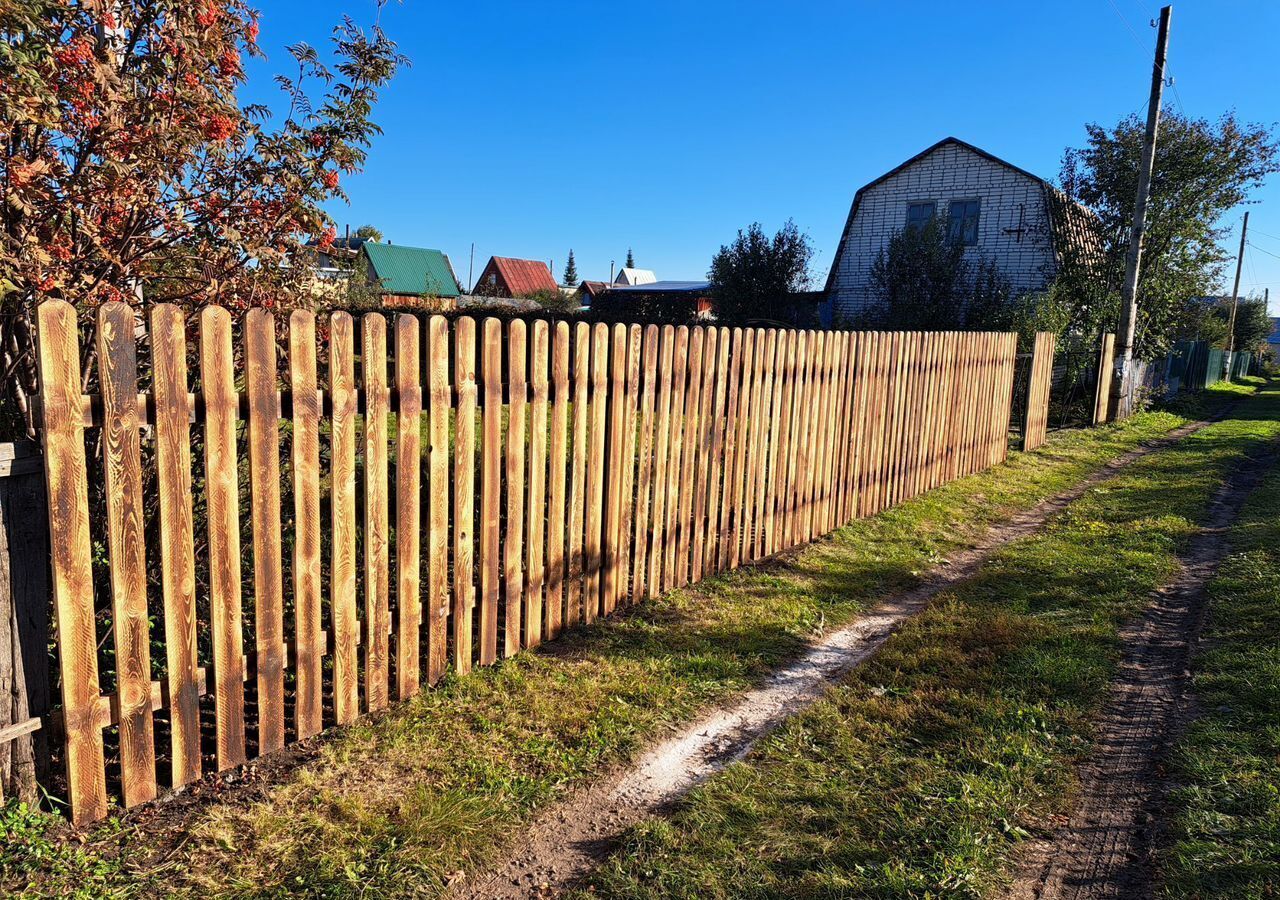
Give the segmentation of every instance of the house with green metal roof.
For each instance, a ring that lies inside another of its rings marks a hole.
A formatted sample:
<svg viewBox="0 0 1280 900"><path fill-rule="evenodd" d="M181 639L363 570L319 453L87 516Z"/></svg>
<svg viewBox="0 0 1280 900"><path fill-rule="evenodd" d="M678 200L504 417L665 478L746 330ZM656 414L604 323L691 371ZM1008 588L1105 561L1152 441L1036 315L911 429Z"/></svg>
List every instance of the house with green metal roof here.
<svg viewBox="0 0 1280 900"><path fill-rule="evenodd" d="M447 255L438 250L367 241L360 248L367 261L369 281L380 285L385 296L435 298L455 300L460 296L461 290Z"/></svg>

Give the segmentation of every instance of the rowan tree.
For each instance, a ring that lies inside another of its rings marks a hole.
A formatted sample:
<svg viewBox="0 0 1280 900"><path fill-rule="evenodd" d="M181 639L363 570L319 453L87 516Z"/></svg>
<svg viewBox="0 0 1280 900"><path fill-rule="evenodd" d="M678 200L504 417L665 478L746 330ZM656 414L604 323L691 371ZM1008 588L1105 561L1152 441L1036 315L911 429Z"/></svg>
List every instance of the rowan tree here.
<svg viewBox="0 0 1280 900"><path fill-rule="evenodd" d="M359 170L378 127L370 118L379 93L405 61L378 26L365 31L347 17L333 30L333 65L305 43L289 47L294 70L277 78L288 109L278 120L262 105L239 105L236 92L245 82L244 58L258 55L259 14L241 0L197 0L191 3L157 3L152 0L0 0L0 306L0 345L4 367L2 412L10 424L18 417L34 432L29 399L36 389L33 322L35 304L53 296L71 301L86 318L104 301L213 303L235 307L291 305L305 300L298 288L305 266L287 264L309 239L328 246L337 234L321 205L343 197L342 178Z"/></svg>

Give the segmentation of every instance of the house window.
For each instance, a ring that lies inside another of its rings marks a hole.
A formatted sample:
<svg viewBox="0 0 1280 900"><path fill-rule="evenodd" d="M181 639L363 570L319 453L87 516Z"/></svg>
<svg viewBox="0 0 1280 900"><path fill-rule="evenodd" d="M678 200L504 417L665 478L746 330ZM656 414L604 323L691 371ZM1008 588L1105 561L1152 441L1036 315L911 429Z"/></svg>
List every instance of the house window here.
<svg viewBox="0 0 1280 900"><path fill-rule="evenodd" d="M917 202L908 204L907 212L906 229L921 230L934 215L936 210L936 204L932 202Z"/></svg>
<svg viewBox="0 0 1280 900"><path fill-rule="evenodd" d="M951 241L968 246L976 245L978 238L978 226L980 210L980 200L961 200L950 202L950 217L948 235Z"/></svg>

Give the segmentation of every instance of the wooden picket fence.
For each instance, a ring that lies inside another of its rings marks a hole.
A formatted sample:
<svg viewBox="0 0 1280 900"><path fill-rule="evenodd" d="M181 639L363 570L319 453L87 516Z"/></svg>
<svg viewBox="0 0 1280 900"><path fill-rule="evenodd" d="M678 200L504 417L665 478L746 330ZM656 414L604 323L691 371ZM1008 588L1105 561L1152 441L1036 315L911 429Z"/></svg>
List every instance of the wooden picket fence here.
<svg viewBox="0 0 1280 900"><path fill-rule="evenodd" d="M450 665L463 674L647 597L777 553L1006 458L1017 336L1003 333L870 333L482 320L369 314L360 318L295 311L287 319L287 367L279 364L277 322L268 310L247 313L236 354L232 317L221 307L202 310L193 344L181 309L160 304L149 314L150 369L139 371L137 313L121 303L102 307L96 325L97 395L84 395L76 312L54 300L39 308L39 357L68 794L77 823L102 818L116 792L126 806L375 710L438 680ZM94 606L93 541L109 548L110 598ZM88 467L103 467L106 521L90 521ZM143 517L154 507L162 537L160 560L146 559ZM149 616L162 619L164 661L153 670ZM100 654L97 616L109 609L111 654ZM161 589L149 597L147 572L159 563ZM198 535L192 508L204 510L208 528ZM282 479L293 498L282 509ZM204 457L193 459L193 431Z"/></svg>

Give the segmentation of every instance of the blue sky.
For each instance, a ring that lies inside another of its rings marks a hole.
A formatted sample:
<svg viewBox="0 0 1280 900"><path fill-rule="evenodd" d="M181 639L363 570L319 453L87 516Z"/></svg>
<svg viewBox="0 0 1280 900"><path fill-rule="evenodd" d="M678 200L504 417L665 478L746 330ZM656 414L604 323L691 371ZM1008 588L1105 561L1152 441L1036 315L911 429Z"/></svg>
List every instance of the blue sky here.
<svg viewBox="0 0 1280 900"><path fill-rule="evenodd" d="M557 278L572 247L581 278L604 279L633 247L637 264L669 279L701 279L715 250L753 220L772 230L790 217L814 239L816 276L825 277L855 189L942 137L954 135L1045 177L1056 176L1064 147L1081 143L1085 121L1112 123L1125 114L1145 111L1158 4L1127 0L1075 0L1066 4L1027 2L684 2L610 3L406 2L384 9L381 23L412 61L386 93L374 117L383 128L362 174L347 181L352 203L329 210L340 224L375 223L396 243L444 249L465 283L472 241L477 275L490 254L554 260ZM1280 2L1187 0L1174 5L1169 64L1177 86L1165 99L1190 115L1212 117L1233 106L1245 121L1280 121L1274 42L1280 31ZM344 14L372 22L373 0L327 3L261 0L264 63L251 66L248 98L274 100L269 76L289 68L284 46L299 39L324 47L331 26ZM1254 198L1241 293L1271 290L1273 313L1280 313L1280 178L1273 178ZM1241 209L1233 214L1235 251Z"/></svg>

